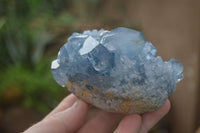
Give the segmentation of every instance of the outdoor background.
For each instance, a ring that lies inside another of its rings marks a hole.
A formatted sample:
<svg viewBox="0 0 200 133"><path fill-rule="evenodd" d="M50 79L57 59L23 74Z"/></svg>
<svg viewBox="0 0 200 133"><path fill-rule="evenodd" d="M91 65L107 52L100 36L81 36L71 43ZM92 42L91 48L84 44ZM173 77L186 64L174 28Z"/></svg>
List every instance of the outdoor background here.
<svg viewBox="0 0 200 133"><path fill-rule="evenodd" d="M171 1L155 0L65 0L0 0L0 133L14 133L21 132L34 123L38 121L59 103L62 98L69 94L66 88L60 87L53 79L50 69L51 61L56 58L59 48L66 42L68 37L74 32L81 32L85 30L103 28L109 30L120 26L137 29L143 32L147 40L153 43L158 49L158 55L162 56L164 60L168 60L172 57L177 59L184 64L184 78L181 82L177 84L177 90L170 98L172 105L170 113L156 126L152 129L151 133L191 133L196 132L200 123L200 73L199 69L200 65L200 1L196 0L175 0Z"/></svg>

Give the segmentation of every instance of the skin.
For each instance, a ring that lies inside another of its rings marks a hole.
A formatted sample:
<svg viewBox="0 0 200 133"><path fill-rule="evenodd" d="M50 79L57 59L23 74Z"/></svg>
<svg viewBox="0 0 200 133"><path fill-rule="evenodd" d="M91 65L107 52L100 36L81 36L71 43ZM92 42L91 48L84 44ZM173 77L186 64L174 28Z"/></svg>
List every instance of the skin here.
<svg viewBox="0 0 200 133"><path fill-rule="evenodd" d="M82 133L113 133L111 132L118 133L147 133L161 118L167 114L170 108L170 104L169 99L161 108L154 112L148 113L141 115L136 114L126 115L125 116L120 114L111 113L100 110L93 116L88 120L86 122L86 118L87 116L89 111L90 105L80 100L75 96L72 94L70 94L51 112L42 120L31 127L24 132L25 133L75 133L73 132Z"/></svg>

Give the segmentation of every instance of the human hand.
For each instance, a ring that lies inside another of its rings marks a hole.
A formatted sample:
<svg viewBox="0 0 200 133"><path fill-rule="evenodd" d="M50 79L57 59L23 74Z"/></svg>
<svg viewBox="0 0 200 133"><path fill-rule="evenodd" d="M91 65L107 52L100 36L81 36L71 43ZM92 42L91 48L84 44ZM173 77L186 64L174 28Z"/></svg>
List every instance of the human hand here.
<svg viewBox="0 0 200 133"><path fill-rule="evenodd" d="M67 97L49 114L41 121L31 127L24 132L25 133L71 133L75 132L80 133L111 133L114 129L114 133L147 133L163 116L167 114L170 108L170 104L169 99L161 108L154 112L148 113L142 114L144 115L133 114L124 116L120 114L111 113L103 111L98 112L91 118L86 122L85 120L87 116L89 109L89 105L86 103L78 99L72 94ZM113 128L118 127L115 129Z"/></svg>

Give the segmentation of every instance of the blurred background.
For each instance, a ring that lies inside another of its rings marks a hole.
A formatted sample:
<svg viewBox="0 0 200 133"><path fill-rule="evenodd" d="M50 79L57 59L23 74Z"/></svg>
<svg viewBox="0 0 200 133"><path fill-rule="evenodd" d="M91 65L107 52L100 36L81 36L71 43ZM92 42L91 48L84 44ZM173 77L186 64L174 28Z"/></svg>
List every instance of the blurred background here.
<svg viewBox="0 0 200 133"><path fill-rule="evenodd" d="M172 56L184 64L184 78L181 82L177 84L177 91L170 97L172 104L171 112L158 124L149 132L154 133L190 133L197 132L200 121L200 73L199 69L200 65L200 1L196 0L172 0L174 1L148 0L0 0L0 133L15 133L23 131L32 124L40 120L52 109L57 105L62 98L69 94L68 90L59 86L53 79L50 69L51 61L56 58L59 48L66 42L68 37L74 32L79 32L90 29L99 29L103 28L109 30L121 26L136 29L143 32L147 40L153 43L158 49L158 55L162 56L164 60L169 60Z"/></svg>

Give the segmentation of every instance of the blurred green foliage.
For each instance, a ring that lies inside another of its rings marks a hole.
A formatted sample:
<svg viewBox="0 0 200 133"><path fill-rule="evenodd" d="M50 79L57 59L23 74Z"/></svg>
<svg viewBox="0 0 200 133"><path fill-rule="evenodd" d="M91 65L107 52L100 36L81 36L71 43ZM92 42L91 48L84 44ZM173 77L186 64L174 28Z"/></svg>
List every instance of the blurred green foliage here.
<svg viewBox="0 0 200 133"><path fill-rule="evenodd" d="M63 88L56 83L53 78L51 72L50 68L50 64L52 59L43 59L31 70L25 66L17 64L13 66L9 66L5 71L1 72L0 79L0 85L1 83L0 90L0 95L4 95L7 90L8 89L12 89L11 91L19 90L20 92L20 102L26 107L31 107L45 113L47 112L55 106L61 99L63 96L68 94L67 88ZM2 98L0 103L3 102L7 102ZM8 98L5 99L9 99L9 96ZM12 98L11 96L10 99Z"/></svg>
<svg viewBox="0 0 200 133"><path fill-rule="evenodd" d="M68 2L63 0L41 0L2 0L0 4L0 51L1 56L0 57L0 63L4 66L10 63L21 64L25 64L31 66L36 65L39 61L43 55L46 46L60 33L54 30L52 26L67 26L72 24L76 19L74 16L69 13L66 13Z"/></svg>
<svg viewBox="0 0 200 133"><path fill-rule="evenodd" d="M1 0L0 5L0 74L0 106L2 103L4 104L17 95L21 98L15 99L13 100L19 100L18 104L25 106L25 107L34 108L42 112L47 112L56 105L60 99L69 93L66 88L64 89L57 84L54 80L50 70L50 64L53 59L48 57L44 58L45 50L51 43L54 39L62 33L63 28L69 27L78 19L68 11L69 6L69 1L65 0L5 0ZM16 93L18 94L11 94Z"/></svg>

